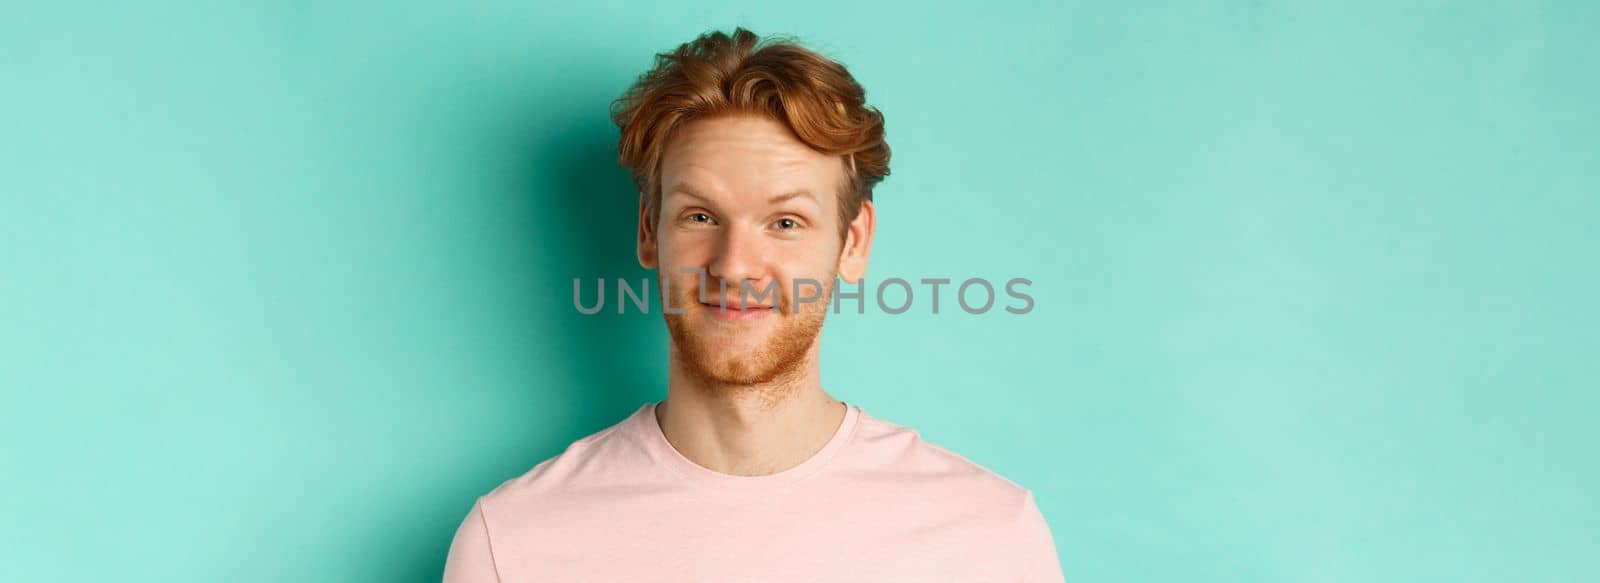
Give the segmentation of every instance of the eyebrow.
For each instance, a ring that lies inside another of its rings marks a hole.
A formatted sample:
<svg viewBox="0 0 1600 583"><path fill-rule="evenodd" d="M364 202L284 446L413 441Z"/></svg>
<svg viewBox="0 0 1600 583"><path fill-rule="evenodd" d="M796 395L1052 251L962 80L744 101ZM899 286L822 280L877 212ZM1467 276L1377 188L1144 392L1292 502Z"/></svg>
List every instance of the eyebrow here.
<svg viewBox="0 0 1600 583"><path fill-rule="evenodd" d="M707 202L710 200L692 188L686 185L679 184L675 186L665 195L680 194L692 197Z"/></svg>
<svg viewBox="0 0 1600 583"><path fill-rule="evenodd" d="M800 197L810 198L815 202L821 203L812 192L806 189L801 189L769 197L767 204L776 204ZM698 199L705 202L712 202L709 198L703 195L688 185L678 184L673 187L667 194L679 194Z"/></svg>
<svg viewBox="0 0 1600 583"><path fill-rule="evenodd" d="M768 204L777 204L798 197L807 197L816 202L816 197L808 190L802 189L774 196L768 199Z"/></svg>

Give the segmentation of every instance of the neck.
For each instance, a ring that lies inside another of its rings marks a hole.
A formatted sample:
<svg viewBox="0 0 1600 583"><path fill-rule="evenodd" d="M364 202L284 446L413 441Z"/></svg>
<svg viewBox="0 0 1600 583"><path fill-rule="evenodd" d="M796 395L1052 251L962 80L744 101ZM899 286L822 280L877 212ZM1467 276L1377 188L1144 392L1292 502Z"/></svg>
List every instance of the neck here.
<svg viewBox="0 0 1600 583"><path fill-rule="evenodd" d="M765 385L730 386L689 374L674 358L669 367L669 386L667 398L656 408L656 419L669 443L686 458L707 469L731 475L752 476L773 474L799 465L820 450L835 434L845 415L846 406L822 390L816 353L814 349L795 372Z"/></svg>

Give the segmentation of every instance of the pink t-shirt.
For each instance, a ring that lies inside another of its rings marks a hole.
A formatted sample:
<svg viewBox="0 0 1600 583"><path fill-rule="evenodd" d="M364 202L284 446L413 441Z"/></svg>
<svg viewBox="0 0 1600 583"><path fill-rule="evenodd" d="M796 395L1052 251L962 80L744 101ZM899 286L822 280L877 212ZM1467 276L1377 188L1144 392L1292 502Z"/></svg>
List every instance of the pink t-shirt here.
<svg viewBox="0 0 1600 583"><path fill-rule="evenodd" d="M874 418L851 404L836 434L809 460L776 474L749 477L724 474L694 464L669 444L655 419L655 403L647 403L626 420L573 443L563 452L480 497L456 532L443 577L446 583L593 581L998 582L1058 582L1063 580L1052 537L1030 491L954 453L923 440L916 431Z"/></svg>

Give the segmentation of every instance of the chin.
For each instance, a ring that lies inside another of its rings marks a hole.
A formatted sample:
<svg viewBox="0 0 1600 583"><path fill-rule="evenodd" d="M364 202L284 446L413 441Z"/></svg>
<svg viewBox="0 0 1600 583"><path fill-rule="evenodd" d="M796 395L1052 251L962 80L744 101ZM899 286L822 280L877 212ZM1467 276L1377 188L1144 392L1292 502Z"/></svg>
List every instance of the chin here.
<svg viewBox="0 0 1600 583"><path fill-rule="evenodd" d="M687 372L725 385L744 386L767 384L794 374L805 361L807 353L819 338L824 314L820 309L796 315L787 315L776 311L747 318L730 318L712 312L713 308L695 302L684 314L666 314L665 318L671 337L675 359Z"/></svg>
<svg viewBox="0 0 1600 583"><path fill-rule="evenodd" d="M700 353L711 359L719 361L737 362L746 361L760 356L769 342L770 334L755 330L729 331L700 329L690 331L690 337L700 345Z"/></svg>

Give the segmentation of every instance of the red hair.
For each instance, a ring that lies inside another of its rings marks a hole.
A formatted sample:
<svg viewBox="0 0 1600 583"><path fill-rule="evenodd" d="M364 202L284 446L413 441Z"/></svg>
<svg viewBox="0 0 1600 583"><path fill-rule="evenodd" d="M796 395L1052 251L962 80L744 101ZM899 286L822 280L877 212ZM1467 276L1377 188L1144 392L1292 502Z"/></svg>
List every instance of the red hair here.
<svg viewBox="0 0 1600 583"><path fill-rule="evenodd" d="M842 232L858 213L862 202L872 200L872 188L889 173L890 150L885 140L883 114L865 103L865 91L842 65L789 40L763 39L743 28L736 28L731 36L719 31L705 33L671 52L656 54L654 66L640 77L612 106L611 117L621 131L618 147L620 165L629 170L654 221L659 219L660 162L667 143L677 130L693 120L732 114L760 114L788 126L796 138L818 152L841 157L847 175L838 200Z"/></svg>

